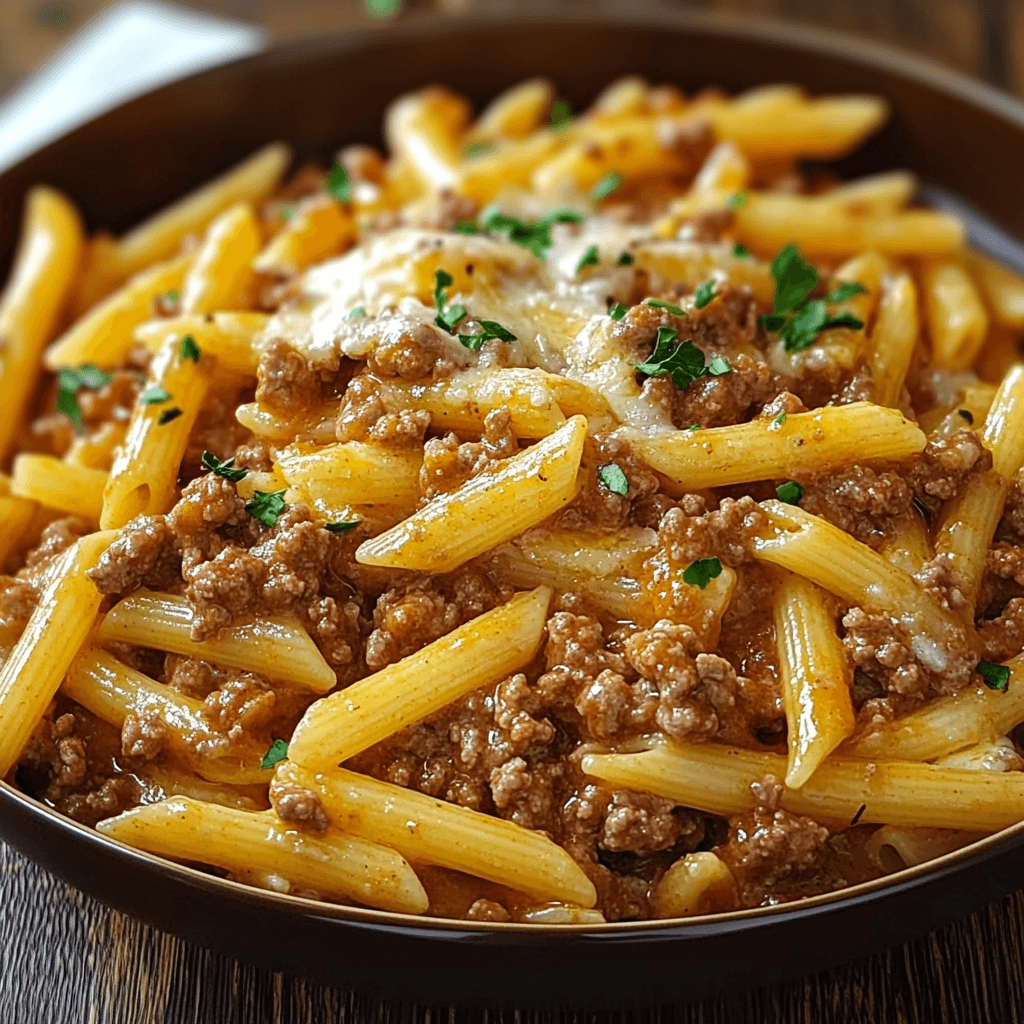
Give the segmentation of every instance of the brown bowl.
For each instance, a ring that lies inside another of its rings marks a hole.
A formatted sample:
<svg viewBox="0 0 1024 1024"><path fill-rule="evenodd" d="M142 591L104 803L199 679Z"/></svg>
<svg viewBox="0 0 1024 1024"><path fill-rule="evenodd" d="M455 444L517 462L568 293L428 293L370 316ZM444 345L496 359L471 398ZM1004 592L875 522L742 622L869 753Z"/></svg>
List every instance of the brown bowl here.
<svg viewBox="0 0 1024 1024"><path fill-rule="evenodd" d="M378 140L383 109L398 93L440 80L480 102L526 76L549 74L578 108L615 76L635 72L691 90L715 83L730 91L787 78L815 92L873 92L889 98L895 115L888 128L842 165L848 174L905 166L923 175L930 199L964 204L975 242L1024 267L1024 211L1019 186L1024 159L1024 106L994 91L894 49L787 26L660 12L647 15L484 18L424 22L288 45L161 88L99 118L24 160L0 178L0 275L11 257L23 194L33 183L46 182L66 190L83 210L90 227L121 230L271 139L288 139L301 157L327 154L343 143ZM893 877L789 905L672 922L637 922L590 927L489 924L431 920L323 904L244 887L125 847L58 815L6 785L0 785L0 836L69 883L110 905L185 938L260 965L417 1000L620 1005L651 1004L805 974L906 940L1018 888L1024 863L1024 825Z"/></svg>

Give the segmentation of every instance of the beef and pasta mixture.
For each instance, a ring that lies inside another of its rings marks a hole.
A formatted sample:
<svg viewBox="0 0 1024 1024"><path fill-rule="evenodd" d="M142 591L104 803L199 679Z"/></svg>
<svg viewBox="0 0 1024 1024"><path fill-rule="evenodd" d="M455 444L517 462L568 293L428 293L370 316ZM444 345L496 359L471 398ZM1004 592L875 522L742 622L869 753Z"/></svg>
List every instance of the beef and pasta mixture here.
<svg viewBox="0 0 1024 1024"><path fill-rule="evenodd" d="M121 841L269 889L338 902L486 922L601 923L766 906L843 888L949 851L1024 818L1024 765L1014 730L1024 716L1024 371L1018 368L1024 283L1005 268L966 251L959 222L912 206L915 179L900 171L843 183L823 167L880 126L886 105L870 96L811 99L792 87L767 87L732 99L622 79L577 113L544 81L523 82L474 117L466 100L438 87L398 99L385 120L386 152L350 145L326 165L292 168L284 147L271 147L122 238L80 238L60 295L32 294L54 308L34 358L44 369L9 451L14 458L2 505L0 717L28 738L1 767L19 789ZM0 317L25 317L12 284Z"/></svg>

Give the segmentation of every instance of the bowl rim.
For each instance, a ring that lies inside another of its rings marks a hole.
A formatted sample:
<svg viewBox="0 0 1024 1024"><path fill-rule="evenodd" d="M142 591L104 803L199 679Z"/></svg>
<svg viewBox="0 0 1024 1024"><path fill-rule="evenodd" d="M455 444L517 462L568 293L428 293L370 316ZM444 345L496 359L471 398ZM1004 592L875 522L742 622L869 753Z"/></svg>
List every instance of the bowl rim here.
<svg viewBox="0 0 1024 1024"><path fill-rule="evenodd" d="M72 831L79 840L103 853L114 853L143 870L173 878L189 886L236 897L300 916L427 937L432 933L466 934L476 940L488 935L535 940L542 937L601 941L699 937L753 930L767 923L824 915L839 905L851 908L910 891L958 874L969 863L979 866L1024 845L1024 820L932 860L856 885L776 905L680 918L558 925L524 922L486 922L429 917L321 901L254 887L128 845L64 815L0 779L0 802L13 802L45 826ZM713 34L775 47L783 46L881 71L957 98L1003 120L1024 134L1024 101L996 87L890 43L770 17L740 17L720 13L615 3L594 13L571 9L554 15L532 10L515 13L516 23L555 28L579 26ZM415 14L387 26L356 28L272 44L259 51L182 77L142 93L103 112L49 141L0 173L0 183L70 136L91 131L97 123L151 97L173 92L180 84L231 73L235 68L335 54L388 41L399 43L427 40L453 31L507 28L509 13L478 12L462 15Z"/></svg>

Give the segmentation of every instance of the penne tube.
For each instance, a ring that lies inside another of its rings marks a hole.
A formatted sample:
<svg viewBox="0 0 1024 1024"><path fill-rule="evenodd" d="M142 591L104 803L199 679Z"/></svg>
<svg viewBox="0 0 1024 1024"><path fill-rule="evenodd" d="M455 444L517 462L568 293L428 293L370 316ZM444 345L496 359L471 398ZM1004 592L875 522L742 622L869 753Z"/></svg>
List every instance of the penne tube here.
<svg viewBox="0 0 1024 1024"><path fill-rule="evenodd" d="M927 594L913 577L878 553L828 522L797 507L770 499L760 506L768 514L769 524L754 541L753 553L756 558L780 566L800 575L853 605L889 615L906 629L912 650L921 661L936 672L944 671L948 665L947 644L962 636L964 626L955 615Z"/></svg>
<svg viewBox="0 0 1024 1024"><path fill-rule="evenodd" d="M994 318L1002 325L1013 328L1024 328L1024 278L996 261L972 253L968 257L968 266L988 305Z"/></svg>
<svg viewBox="0 0 1024 1024"><path fill-rule="evenodd" d="M982 686L968 687L952 695L941 697L899 718L873 726L870 731L848 742L842 750L853 756L870 758L881 757L912 761L928 761L1005 735L1024 720L1024 656L1019 655L1006 663L1011 672L1007 686L998 691Z"/></svg>
<svg viewBox="0 0 1024 1024"><path fill-rule="evenodd" d="M870 357L871 372L875 385L875 401L882 406L898 409L905 379L919 335L918 298L916 287L910 274L901 273L884 282L877 317L871 334Z"/></svg>
<svg viewBox="0 0 1024 1024"><path fill-rule="evenodd" d="M113 262L112 254L116 244L114 237L107 233L101 232L94 235L84 243L81 262L81 271L73 287L69 309L72 320L77 320L98 302L119 286L124 281Z"/></svg>
<svg viewBox="0 0 1024 1024"><path fill-rule="evenodd" d="M676 236L681 223L704 211L719 209L726 211L733 196L746 191L750 181L751 169L749 162L739 149L732 142L718 142L703 164L686 195L674 200L670 204L668 214L656 224L655 235L659 238L667 239Z"/></svg>
<svg viewBox="0 0 1024 1024"><path fill-rule="evenodd" d="M397 852L355 836L329 833L319 837L298 831L279 820L273 812L248 812L182 797L135 808L96 826L103 835L143 850L179 860L200 862L238 873L263 871L286 880L291 888L311 890L327 898L356 901L380 909L415 914L425 913L430 901L411 867Z"/></svg>
<svg viewBox="0 0 1024 1024"><path fill-rule="evenodd" d="M711 851L688 853L674 863L656 884L651 898L658 918L683 917L731 909L735 904L735 881L729 867Z"/></svg>
<svg viewBox="0 0 1024 1024"><path fill-rule="evenodd" d="M203 315L196 314L152 320L140 325L134 332L134 338L155 354L171 339L179 341L187 336L191 336L201 352L215 358L219 369L242 376L255 376L260 355L253 341L265 328L270 318L264 313L227 311Z"/></svg>
<svg viewBox="0 0 1024 1024"><path fill-rule="evenodd" d="M252 266L257 272L277 277L292 277L312 264L340 254L352 245L356 237L351 208L329 196L319 197L299 204L285 226L256 256Z"/></svg>
<svg viewBox="0 0 1024 1024"><path fill-rule="evenodd" d="M561 901L589 908L596 903L596 892L591 882L567 852L543 835L510 822L341 768L320 775L287 761L280 763L275 778L316 792L330 821L338 829L392 847L413 863L425 862L469 874L524 892L540 901Z"/></svg>
<svg viewBox="0 0 1024 1024"><path fill-rule="evenodd" d="M258 811L270 809L270 804L266 782L260 785L234 785L212 782L202 778L171 760L148 761L133 770L146 789L143 803L150 803L172 797L184 797L245 811Z"/></svg>
<svg viewBox="0 0 1024 1024"><path fill-rule="evenodd" d="M798 789L806 783L829 754L854 731L855 716L850 695L852 672L836 629L835 621L824 594L812 582L788 573L775 589L774 618L783 704L788 726L788 762L785 780L787 786Z"/></svg>
<svg viewBox="0 0 1024 1024"><path fill-rule="evenodd" d="M460 159L460 139L468 124L470 115L469 107L464 99L441 87L429 87L402 97L391 104L385 113L384 132L390 150L412 168L422 189L429 192L454 187L458 179Z"/></svg>
<svg viewBox="0 0 1024 1024"><path fill-rule="evenodd" d="M886 559L910 575L916 575L933 556L931 542L926 524L916 512L905 517L899 524L896 529L882 544L879 550Z"/></svg>
<svg viewBox="0 0 1024 1024"><path fill-rule="evenodd" d="M377 445L353 441L308 451L297 446L281 453L276 465L290 486L297 488L316 506L339 508L354 504L395 505L412 509L419 498L419 476L422 463L422 450L390 450Z"/></svg>
<svg viewBox="0 0 1024 1024"><path fill-rule="evenodd" d="M17 456L13 464L11 486L12 494L22 499L27 499L63 513L80 516L94 526L100 523L104 490L109 476L105 471L68 463L49 455L25 453Z"/></svg>
<svg viewBox="0 0 1024 1024"><path fill-rule="evenodd" d="M180 307L183 314L202 314L227 309L237 309L247 304L247 293L252 281L253 272L252 267L262 241L260 227L251 206L246 203L239 203L226 210L212 223L185 276L181 289Z"/></svg>
<svg viewBox="0 0 1024 1024"><path fill-rule="evenodd" d="M559 138L546 128L524 138L502 144L492 150L464 161L458 168L453 187L460 193L482 203L493 199L502 189L510 187L528 187L532 173L559 148Z"/></svg>
<svg viewBox="0 0 1024 1024"><path fill-rule="evenodd" d="M972 365L988 333L989 317L974 281L961 263L952 261L928 261L922 269L923 303L931 346L932 358L937 367L954 371L964 371Z"/></svg>
<svg viewBox="0 0 1024 1024"><path fill-rule="evenodd" d="M121 730L128 715L157 714L166 729L164 748L179 762L211 782L239 785L267 783L271 775L259 766L268 744L259 742L250 734L233 741L213 730L204 714L206 705L129 667L98 647L86 645L71 663L61 688L65 694L103 720Z"/></svg>
<svg viewBox="0 0 1024 1024"><path fill-rule="evenodd" d="M225 628L216 639L197 641L190 640L193 613L185 597L138 590L114 606L97 627L94 638L100 643L125 643L167 651L292 682L319 693L325 693L336 685L336 676L306 632L296 620L283 617L260 618L253 623Z"/></svg>
<svg viewBox="0 0 1024 1024"><path fill-rule="evenodd" d="M944 256L957 253L964 243L964 230L961 221L948 215L928 210L911 210L881 214L856 214L829 204L820 197L749 192L745 203L735 210L735 233L738 239L758 253L774 253L794 241L806 256L826 258L847 257L870 249L894 255Z"/></svg>
<svg viewBox="0 0 1024 1024"><path fill-rule="evenodd" d="M982 430L982 440L992 454L993 468L987 473L970 477L964 489L946 505L935 541L936 553L946 556L959 577L961 591L966 599L964 614L972 623L987 552L1002 514L1008 488L1024 463L1024 365L1016 364L1007 374L997 390Z"/></svg>
<svg viewBox="0 0 1024 1024"><path fill-rule="evenodd" d="M132 347L134 329L153 317L155 300L160 296L180 289L186 272L193 259L192 254L184 254L142 270L119 289L96 305L47 348L43 358L46 368L55 372L62 367L74 367L89 362L105 369L114 368L126 360Z"/></svg>
<svg viewBox="0 0 1024 1024"><path fill-rule="evenodd" d="M834 758L827 759L801 789L785 788L779 801L784 809L842 826L854 819L867 823L990 831L997 831L1024 819L1024 773L1003 773L948 768L908 761L869 761ZM756 802L751 787L769 775L781 780L786 770L785 757L710 743L665 742L645 752L626 754L586 754L582 759L582 771L611 785L651 793L712 814L731 816L752 810Z"/></svg>
<svg viewBox="0 0 1024 1024"><path fill-rule="evenodd" d="M62 194L50 188L36 187L28 193L17 251L8 281L0 297L0 402L3 412L0 422L0 459L6 462L25 418L39 378L39 363L44 348L50 341L68 302L79 266L83 244L83 231L77 211Z"/></svg>
<svg viewBox="0 0 1024 1024"><path fill-rule="evenodd" d="M0 496L0 571L5 566L9 558L17 551L21 550L39 511L39 506L37 502L28 498L12 495Z"/></svg>
<svg viewBox="0 0 1024 1024"><path fill-rule="evenodd" d="M667 282L684 284L694 289L719 272L737 283L749 286L755 298L769 307L773 303L774 285L769 264L757 259L736 256L730 245L671 240L659 241L641 242L633 251L635 267L650 273Z"/></svg>
<svg viewBox="0 0 1024 1024"><path fill-rule="evenodd" d="M77 436L63 458L62 464L94 470L101 470L106 476L113 464L117 451L125 439L127 426L124 422L111 420L103 423L91 433ZM101 507L103 481L99 486Z"/></svg>
<svg viewBox="0 0 1024 1024"><path fill-rule="evenodd" d="M335 422L337 417L339 402L324 403L310 415L294 418L280 415L254 402L237 406L235 413L237 421L255 434L271 441L286 443L295 439L320 445L329 445L336 437ZM291 455L297 454L292 450Z"/></svg>
<svg viewBox="0 0 1024 1024"><path fill-rule="evenodd" d="M218 215L237 203L259 204L271 194L291 160L291 149L283 143L273 143L159 212L119 239L112 254L112 261L124 278L134 274L155 261L169 259L189 235L201 235Z"/></svg>
<svg viewBox="0 0 1024 1024"><path fill-rule="evenodd" d="M481 687L501 681L523 668L534 658L543 640L551 594L550 588L541 587L529 593L516 595L509 603L482 614L403 659L311 705L296 728L290 741L288 756L294 762L312 770L328 770Z"/></svg>
<svg viewBox="0 0 1024 1024"><path fill-rule="evenodd" d="M595 97L585 115L586 119L618 119L645 112L648 106L649 84L640 76L624 76L611 82Z"/></svg>
<svg viewBox="0 0 1024 1024"><path fill-rule="evenodd" d="M148 388L137 400L124 442L115 459L103 492L103 505L100 522L103 529L120 528L140 514L162 514L169 511L176 500L179 469L191 433L209 389L212 362L209 357L193 359L183 354L181 339L171 335L151 362Z"/></svg>
<svg viewBox="0 0 1024 1024"><path fill-rule="evenodd" d="M521 138L528 135L542 125L555 97L554 85L546 78L532 78L516 84L490 101L481 113L467 134L468 142L495 142L505 139Z"/></svg>
<svg viewBox="0 0 1024 1024"><path fill-rule="evenodd" d="M832 189L817 196L824 206L835 207L849 213L871 213L876 214L896 212L909 204L918 188L918 179L912 172L897 170L883 172L844 182Z"/></svg>
<svg viewBox="0 0 1024 1024"><path fill-rule="evenodd" d="M676 493L762 480L804 476L840 466L880 459L899 460L921 451L926 445L925 433L895 410L884 409L865 401L789 415L781 425L762 418L738 425L690 431L678 430L657 433L624 427L620 432L647 463L670 480Z"/></svg>
<svg viewBox="0 0 1024 1024"><path fill-rule="evenodd" d="M22 634L0 669L0 720L5 724L0 733L0 777L7 776L54 696L69 665L91 629L100 606L101 596L86 574L93 567L116 536L113 532L104 532L83 537L57 559L50 570L38 602Z"/></svg>
<svg viewBox="0 0 1024 1024"><path fill-rule="evenodd" d="M363 542L356 551L356 561L368 565L427 570L436 573L448 571L525 531L566 506L579 492L578 472L588 425L583 416L575 416L547 438L475 476L454 491L439 496L405 520L376 537Z"/></svg>

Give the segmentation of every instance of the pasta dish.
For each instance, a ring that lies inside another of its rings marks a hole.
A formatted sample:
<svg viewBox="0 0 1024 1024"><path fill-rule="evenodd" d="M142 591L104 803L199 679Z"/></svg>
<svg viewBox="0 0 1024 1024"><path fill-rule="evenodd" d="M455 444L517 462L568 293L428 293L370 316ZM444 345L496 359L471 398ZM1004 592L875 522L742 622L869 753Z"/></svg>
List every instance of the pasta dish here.
<svg viewBox="0 0 1024 1024"><path fill-rule="evenodd" d="M43 185L28 193L20 248L0 303L0 443L9 473L0 479L0 773L20 790L117 841L265 889L349 905L472 921L586 925L763 907L844 888L964 846L1024 818L1024 519L1024 279L968 248L958 219L913 205L917 179L901 170L840 182L826 163L853 150L886 120L885 101L871 96L810 97L791 85L693 95L627 77L576 113L540 78L513 87L475 116L464 98L436 86L397 99L385 115L385 152L349 145L326 166L298 166L285 145L272 144L120 237L86 233L70 199Z"/></svg>

